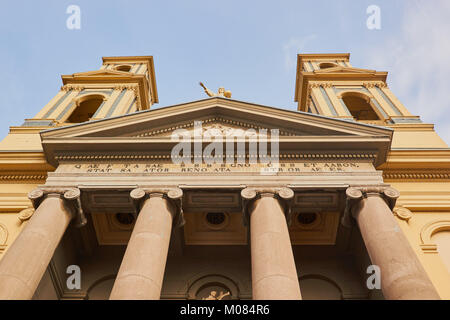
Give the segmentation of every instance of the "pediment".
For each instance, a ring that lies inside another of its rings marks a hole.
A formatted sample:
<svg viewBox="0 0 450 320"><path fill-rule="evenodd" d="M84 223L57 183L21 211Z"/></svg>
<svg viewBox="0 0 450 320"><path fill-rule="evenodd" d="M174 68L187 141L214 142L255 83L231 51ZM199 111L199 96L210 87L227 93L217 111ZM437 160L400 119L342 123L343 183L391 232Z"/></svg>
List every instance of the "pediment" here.
<svg viewBox="0 0 450 320"><path fill-rule="evenodd" d="M97 76L124 76L128 77L133 74L129 72L113 70L94 70L96 71L91 71L76 73L75 72L72 76L76 78L77 77Z"/></svg>
<svg viewBox="0 0 450 320"><path fill-rule="evenodd" d="M204 128L220 127L246 130L251 129L279 129L281 136L378 136L391 136L390 129L308 113L288 110L265 106L235 100L220 98L212 98L183 104L154 109L128 115L94 121L43 131L42 138L63 137L71 138L104 137L170 137L171 131L179 129L185 129L189 130L194 127L195 121L201 121Z"/></svg>
<svg viewBox="0 0 450 320"><path fill-rule="evenodd" d="M100 152L116 148L121 151L133 149L135 153L141 150L165 152L175 143L171 140L172 133L176 130L192 133L200 121L202 133L208 132L213 135L220 134L224 136L244 131L246 138L266 132L270 138L272 131L280 137L280 149L299 150L327 150L331 152L347 149L362 150L379 153L380 159L386 156L392 137L392 130L385 128L301 112L275 108L235 100L220 98L211 98L198 101L136 113L128 115L43 131L41 135L43 147L49 162L55 163L54 157L60 152L85 152L89 150Z"/></svg>
<svg viewBox="0 0 450 320"><path fill-rule="evenodd" d="M341 73L345 73L364 74L374 74L377 72L374 70L356 68L344 67L340 66L336 66L336 67L329 68L317 70L314 71L314 73L319 74Z"/></svg>

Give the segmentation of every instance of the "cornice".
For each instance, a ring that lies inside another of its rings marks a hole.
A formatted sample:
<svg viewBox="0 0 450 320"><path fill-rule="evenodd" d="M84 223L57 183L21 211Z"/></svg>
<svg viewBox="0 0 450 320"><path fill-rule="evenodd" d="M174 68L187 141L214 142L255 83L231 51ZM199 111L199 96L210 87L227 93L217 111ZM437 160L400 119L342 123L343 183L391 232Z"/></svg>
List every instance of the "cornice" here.
<svg viewBox="0 0 450 320"><path fill-rule="evenodd" d="M386 163L379 167L378 169L385 171L420 170L418 171L431 170L439 170L440 173L450 169L450 149L442 149L440 150L391 150L388 154Z"/></svg>
<svg viewBox="0 0 450 320"><path fill-rule="evenodd" d="M150 108L149 88L147 79L145 75L135 74L121 72L118 74L103 74L95 75L97 74L87 75L82 74L64 75L62 77L64 90L82 90L84 84L91 84L95 83L102 84L111 84L115 87L119 86L123 86L125 89L131 83L137 84L142 107L145 110Z"/></svg>
<svg viewBox="0 0 450 320"><path fill-rule="evenodd" d="M408 123L410 124L389 124L386 126L393 129L396 131L434 131L434 124L418 123L413 123L415 124Z"/></svg>
<svg viewBox="0 0 450 320"><path fill-rule="evenodd" d="M382 83L386 83L388 73L369 70L365 72L360 71L358 72L351 72L352 68L345 68L346 72L318 72L305 72L299 69L297 72L294 101L298 102L300 97L300 105L305 106L309 84L312 81L331 81L352 80L363 81L367 84L371 82ZM360 70L359 68L354 70Z"/></svg>
<svg viewBox="0 0 450 320"><path fill-rule="evenodd" d="M157 154L121 154L117 153L107 154L103 154L99 153L94 155L84 154L71 155L67 154L59 154L55 156L55 159L59 161L113 161L135 161L154 160L167 161L171 160L171 153ZM372 161L377 158L375 153L356 153L327 154L315 153L282 153L279 155L280 159L285 160L327 160L331 161L346 160L351 160ZM248 154L245 158L249 158Z"/></svg>
<svg viewBox="0 0 450 320"><path fill-rule="evenodd" d="M397 171L391 170L383 171L383 178L387 180L450 180L450 170L442 170L438 171L428 170L401 170Z"/></svg>
<svg viewBox="0 0 450 320"><path fill-rule="evenodd" d="M7 179L12 179L12 177L23 176L25 177L22 179L31 179L26 176L37 176L45 175L47 172L56 170L47 161L43 152L0 152L0 164L1 168L0 175L5 176L4 180Z"/></svg>
<svg viewBox="0 0 450 320"><path fill-rule="evenodd" d="M50 129L49 128L49 126L34 126L30 127L20 126L11 126L9 132L11 134L29 134L38 133L44 130ZM52 119L45 119L48 120L54 120ZM35 120L37 119L33 119L31 120Z"/></svg>
<svg viewBox="0 0 450 320"><path fill-rule="evenodd" d="M0 173L0 181L42 181L42 182L46 180L47 176L47 172L24 173L23 172L17 173L19 172L13 172L9 173Z"/></svg>
<svg viewBox="0 0 450 320"><path fill-rule="evenodd" d="M448 149L429 149L425 150L415 149L403 149L405 150L398 149L394 149L389 152L389 157L408 158L408 159L417 157L426 158L431 157L435 159L437 158L448 159L449 162L450 160L450 148L446 148Z"/></svg>

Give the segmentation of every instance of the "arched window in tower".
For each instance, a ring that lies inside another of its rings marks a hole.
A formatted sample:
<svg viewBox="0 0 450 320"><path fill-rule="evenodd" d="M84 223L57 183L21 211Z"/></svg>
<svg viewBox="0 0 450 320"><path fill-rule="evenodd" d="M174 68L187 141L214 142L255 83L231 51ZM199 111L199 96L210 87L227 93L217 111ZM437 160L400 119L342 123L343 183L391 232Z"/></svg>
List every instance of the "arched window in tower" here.
<svg viewBox="0 0 450 320"><path fill-rule="evenodd" d="M89 95L83 97L76 101L76 107L75 109L67 120L67 122L72 123L79 123L89 121L100 107L104 101L104 96L100 95Z"/></svg>
<svg viewBox="0 0 450 320"><path fill-rule="evenodd" d="M382 120L377 114L372 106L370 102L370 97L363 94L355 93L347 93L342 96L342 99L345 105L353 117L357 120Z"/></svg>
<svg viewBox="0 0 450 320"><path fill-rule="evenodd" d="M118 65L120 66L116 66L115 68L117 71L121 71L130 72L130 71L132 67L133 66L127 65Z"/></svg>
<svg viewBox="0 0 450 320"><path fill-rule="evenodd" d="M320 63L319 66L320 69L324 69L336 67L337 65L335 63L327 62L323 62L325 63Z"/></svg>

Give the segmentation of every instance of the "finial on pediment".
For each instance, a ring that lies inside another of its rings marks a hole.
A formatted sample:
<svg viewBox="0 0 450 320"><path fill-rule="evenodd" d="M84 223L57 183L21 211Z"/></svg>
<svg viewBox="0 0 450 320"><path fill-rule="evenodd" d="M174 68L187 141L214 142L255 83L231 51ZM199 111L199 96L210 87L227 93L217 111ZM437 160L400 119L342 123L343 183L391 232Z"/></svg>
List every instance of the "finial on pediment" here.
<svg viewBox="0 0 450 320"><path fill-rule="evenodd" d="M206 94L211 97L220 97L231 98L232 94L231 91L227 90L227 92L224 87L219 87L218 91L219 92L215 93L209 89L201 82L199 82L200 86L203 87Z"/></svg>

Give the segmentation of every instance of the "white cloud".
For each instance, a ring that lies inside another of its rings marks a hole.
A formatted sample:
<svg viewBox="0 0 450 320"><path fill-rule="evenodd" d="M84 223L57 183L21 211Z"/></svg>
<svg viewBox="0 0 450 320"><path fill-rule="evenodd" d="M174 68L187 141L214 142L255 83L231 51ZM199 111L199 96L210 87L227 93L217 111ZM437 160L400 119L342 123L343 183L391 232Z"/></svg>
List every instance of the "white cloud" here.
<svg viewBox="0 0 450 320"><path fill-rule="evenodd" d="M392 90L412 113L420 116L427 122L435 123L437 131L446 142L450 144L450 26L448 19L450 15L450 1L446 0L423 1L411 0L406 6L400 32L392 34L386 38L385 46L379 47L370 53L371 64L378 69L386 69L390 71L389 83ZM391 30L382 30L386 33Z"/></svg>
<svg viewBox="0 0 450 320"><path fill-rule="evenodd" d="M297 54L302 52L305 48L308 42L313 41L317 36L314 34L312 34L302 38L296 37L289 38L291 39L283 45L283 49L285 60L285 67L287 71L295 70Z"/></svg>

